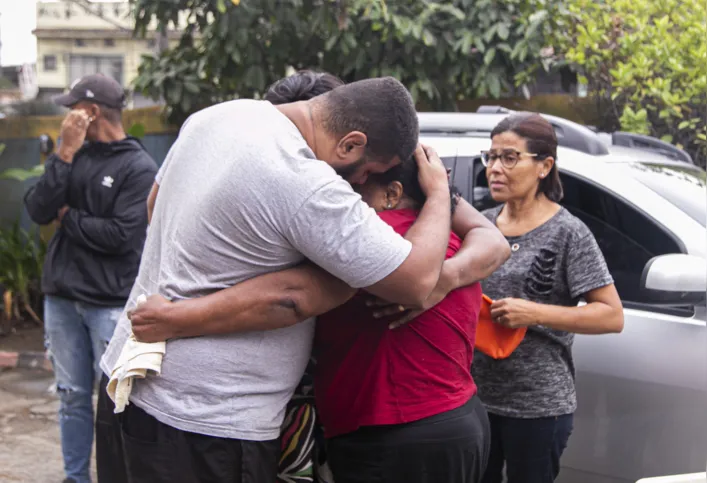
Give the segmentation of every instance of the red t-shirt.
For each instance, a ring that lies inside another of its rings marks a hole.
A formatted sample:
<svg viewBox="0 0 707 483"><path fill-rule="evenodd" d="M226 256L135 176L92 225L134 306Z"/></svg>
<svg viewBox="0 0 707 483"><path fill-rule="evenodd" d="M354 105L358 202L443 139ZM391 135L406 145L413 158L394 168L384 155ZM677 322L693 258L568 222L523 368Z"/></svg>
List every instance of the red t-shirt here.
<svg viewBox="0 0 707 483"><path fill-rule="evenodd" d="M477 391L470 373L478 314L481 302L481 288L478 283L452 292L440 303L403 327L393 330L388 329L389 320L373 319L371 308L365 307L365 297L360 293L347 303L319 317L316 324L315 353L316 358L315 387L316 406L328 438L352 432L363 426L400 424L414 421L455 409L466 403ZM410 210L392 210L380 213L380 217L401 234L405 234L417 218L417 212ZM451 233L446 257L450 259L458 250L462 241Z"/></svg>

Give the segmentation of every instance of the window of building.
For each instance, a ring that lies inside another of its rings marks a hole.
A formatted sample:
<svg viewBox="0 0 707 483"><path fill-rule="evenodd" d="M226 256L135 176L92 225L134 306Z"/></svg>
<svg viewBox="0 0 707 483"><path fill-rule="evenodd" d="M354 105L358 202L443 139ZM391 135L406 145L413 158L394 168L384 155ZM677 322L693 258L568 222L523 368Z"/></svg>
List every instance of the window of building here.
<svg viewBox="0 0 707 483"><path fill-rule="evenodd" d="M45 55L43 58L43 67L44 71L55 71L57 68L57 57L54 55Z"/></svg>
<svg viewBox="0 0 707 483"><path fill-rule="evenodd" d="M110 39L110 38L108 39L104 39L104 46L107 47L113 47L115 46L115 42L114 39Z"/></svg>
<svg viewBox="0 0 707 483"><path fill-rule="evenodd" d="M156 46L156 40L154 39L148 39L147 41L147 45L148 49L154 49Z"/></svg>
<svg viewBox="0 0 707 483"><path fill-rule="evenodd" d="M123 84L123 72L124 60L122 56L103 56L81 55L71 55L69 63L69 75L71 82L84 76L99 73L112 77L119 83Z"/></svg>
<svg viewBox="0 0 707 483"><path fill-rule="evenodd" d="M86 43L84 39L75 39L75 43L74 41L76 47L85 47Z"/></svg>

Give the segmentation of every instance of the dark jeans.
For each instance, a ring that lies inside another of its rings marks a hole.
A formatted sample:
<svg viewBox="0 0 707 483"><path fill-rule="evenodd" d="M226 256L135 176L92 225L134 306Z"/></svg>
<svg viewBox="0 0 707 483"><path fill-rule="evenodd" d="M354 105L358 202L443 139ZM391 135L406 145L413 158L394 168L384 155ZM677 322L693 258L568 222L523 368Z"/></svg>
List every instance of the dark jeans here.
<svg viewBox="0 0 707 483"><path fill-rule="evenodd" d="M460 408L414 422L398 425L366 427L349 434L327 440L327 457L336 483L476 483L480 481L489 453L489 425L486 412L477 397L473 397L470 401Z"/></svg>
<svg viewBox="0 0 707 483"><path fill-rule="evenodd" d="M507 483L552 483L560 472L560 460L573 428L573 414L556 417L529 419L512 418L489 414L491 429L491 451L483 483L501 483L504 464L506 468Z"/></svg>
<svg viewBox="0 0 707 483"><path fill-rule="evenodd" d="M101 381L96 423L96 457L99 483L268 483L276 481L277 465L280 449L278 440L258 442L214 437L181 431L160 422L133 404L128 405L122 414L113 414L114 406L105 390L108 379L104 376Z"/></svg>

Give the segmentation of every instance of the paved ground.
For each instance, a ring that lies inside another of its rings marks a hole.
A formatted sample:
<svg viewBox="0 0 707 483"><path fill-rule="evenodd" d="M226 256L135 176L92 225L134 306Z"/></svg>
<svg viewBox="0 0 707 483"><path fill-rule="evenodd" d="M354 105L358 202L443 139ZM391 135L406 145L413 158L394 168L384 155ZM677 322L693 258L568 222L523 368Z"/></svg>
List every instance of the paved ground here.
<svg viewBox="0 0 707 483"><path fill-rule="evenodd" d="M47 371L14 369L0 372L0 483L60 483L64 478L62 466L57 417L58 400L49 391L53 378Z"/></svg>

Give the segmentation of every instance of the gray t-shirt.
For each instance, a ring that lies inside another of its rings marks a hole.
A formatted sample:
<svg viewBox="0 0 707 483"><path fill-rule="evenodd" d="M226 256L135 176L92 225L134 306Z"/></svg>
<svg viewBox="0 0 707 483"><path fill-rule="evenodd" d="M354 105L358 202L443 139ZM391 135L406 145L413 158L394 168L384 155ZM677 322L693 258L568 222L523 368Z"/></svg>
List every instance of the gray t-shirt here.
<svg viewBox="0 0 707 483"><path fill-rule="evenodd" d="M613 283L603 256L593 236L585 224L562 207L559 212L543 225L521 236L507 238L512 248L511 258L482 284L483 292L494 300L505 298L519 298L538 303L562 306L576 306L583 295L590 291ZM538 325L528 328L525 338L509 358L496 360L478 351L474 355L472 373L479 390L479 396L489 412L497 415L521 418L536 418L572 414L576 409L576 395L574 381L574 368L571 350L574 334ZM483 212L494 224L502 207L502 206Z"/></svg>
<svg viewBox="0 0 707 483"><path fill-rule="evenodd" d="M138 276L126 308L132 308L138 295L159 293L173 300L200 297L257 276L295 266L307 258L354 287L369 287L392 273L407 257L412 246L377 216L327 163L317 160L294 124L267 101L238 100L217 105L194 114L184 126L168 156L161 174L159 192ZM278 330L172 340L168 342L160 376L137 381L129 400L162 422L185 431L214 436L252 440L270 440L278 437L286 404L303 373L310 354L314 323L313 319L291 327ZM107 374L114 366L129 332L129 322L123 314L101 364Z"/></svg>

